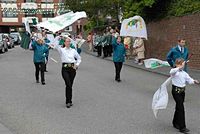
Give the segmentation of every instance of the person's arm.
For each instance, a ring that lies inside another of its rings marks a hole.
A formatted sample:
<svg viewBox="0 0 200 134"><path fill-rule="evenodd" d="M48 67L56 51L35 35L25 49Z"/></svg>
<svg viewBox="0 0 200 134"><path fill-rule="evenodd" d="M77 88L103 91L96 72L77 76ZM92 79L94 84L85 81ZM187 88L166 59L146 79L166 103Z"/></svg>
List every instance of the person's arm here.
<svg viewBox="0 0 200 134"><path fill-rule="evenodd" d="M54 41L54 44L49 44L49 47L53 49L56 49L60 54L61 52L61 46L57 43Z"/></svg>
<svg viewBox="0 0 200 134"><path fill-rule="evenodd" d="M181 68L176 67L178 68L172 68L170 71L170 75L172 76L176 74L180 69Z"/></svg>
<svg viewBox="0 0 200 134"><path fill-rule="evenodd" d="M183 69L185 66L185 62L186 64L185 60L182 64L175 68L172 68L170 71L171 76L175 75L177 71L182 70L183 70Z"/></svg>
<svg viewBox="0 0 200 134"><path fill-rule="evenodd" d="M114 37L112 37L112 45L114 49L117 45L117 39Z"/></svg>
<svg viewBox="0 0 200 134"><path fill-rule="evenodd" d="M142 47L144 44L143 40L139 40L141 41L138 41L138 43L136 47L136 49Z"/></svg>
<svg viewBox="0 0 200 134"><path fill-rule="evenodd" d="M187 47L185 50L187 51L186 57L185 61L186 59L186 64L187 62L189 59L188 60L189 54Z"/></svg>
<svg viewBox="0 0 200 134"><path fill-rule="evenodd" d="M36 41L33 41L31 45L32 49L34 50L36 47Z"/></svg>
<svg viewBox="0 0 200 134"><path fill-rule="evenodd" d="M187 74L186 77L186 82L189 84L195 84L195 80L192 78L186 73Z"/></svg>
<svg viewBox="0 0 200 134"><path fill-rule="evenodd" d="M171 67L175 67L175 64L173 60L172 59L173 52L172 49L168 52L167 57L167 61L170 65Z"/></svg>
<svg viewBox="0 0 200 134"><path fill-rule="evenodd" d="M45 43L50 43L50 40L47 38L44 39Z"/></svg>
<svg viewBox="0 0 200 134"><path fill-rule="evenodd" d="M75 50L74 49L75 55L74 57L76 58L76 62L74 66L74 69L78 69L76 68L80 65L81 61L81 58L77 51Z"/></svg>

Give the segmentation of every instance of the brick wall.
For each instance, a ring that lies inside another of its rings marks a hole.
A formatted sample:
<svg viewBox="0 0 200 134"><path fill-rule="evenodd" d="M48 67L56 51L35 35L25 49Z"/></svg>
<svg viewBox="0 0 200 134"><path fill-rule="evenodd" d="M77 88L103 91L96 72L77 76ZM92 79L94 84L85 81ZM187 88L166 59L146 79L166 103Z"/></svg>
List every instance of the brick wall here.
<svg viewBox="0 0 200 134"><path fill-rule="evenodd" d="M177 42L178 37L180 36L186 39L187 45L189 49L189 52L194 54L191 59L189 65L190 68L196 69L200 70L200 13L181 17L175 17L167 19L164 19L160 21L148 23L147 25L148 39L145 43L146 51L146 56L147 58L151 58L151 57L160 59L165 60L166 60L166 56L171 47L175 46Z"/></svg>

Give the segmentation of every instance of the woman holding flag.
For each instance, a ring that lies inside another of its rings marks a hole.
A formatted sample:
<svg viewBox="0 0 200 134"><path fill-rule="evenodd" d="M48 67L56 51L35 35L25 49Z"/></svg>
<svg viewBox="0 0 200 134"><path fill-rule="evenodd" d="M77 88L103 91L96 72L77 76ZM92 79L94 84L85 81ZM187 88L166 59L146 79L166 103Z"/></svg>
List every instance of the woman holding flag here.
<svg viewBox="0 0 200 134"><path fill-rule="evenodd" d="M66 107L69 108L73 105L72 102L72 88L74 79L76 75L76 70L79 65L81 62L81 58L79 54L78 54L76 50L70 47L71 41L72 40L68 37L64 37L64 45L63 47L57 44L56 43L54 48L56 48L60 54L61 59L62 63L62 76L65 82L66 88L65 87L66 103Z"/></svg>
<svg viewBox="0 0 200 134"><path fill-rule="evenodd" d="M45 59L48 52L48 48L45 44L44 39L43 41L42 34L39 38L38 36L38 39L33 41L31 45L32 49L34 52L33 61L34 61L36 72L35 70L36 83L39 83L39 72L41 72L41 81L42 85L45 85L45 76L44 78L45 72L44 74L45 68Z"/></svg>
<svg viewBox="0 0 200 134"><path fill-rule="evenodd" d="M121 41L121 38L122 37L118 36L116 41L116 39L113 39L112 46L113 44L113 61L115 66L115 70L116 74L115 75L115 79L117 82L121 82L120 75L120 74L122 67L124 60L125 62L125 58L126 50L124 45Z"/></svg>

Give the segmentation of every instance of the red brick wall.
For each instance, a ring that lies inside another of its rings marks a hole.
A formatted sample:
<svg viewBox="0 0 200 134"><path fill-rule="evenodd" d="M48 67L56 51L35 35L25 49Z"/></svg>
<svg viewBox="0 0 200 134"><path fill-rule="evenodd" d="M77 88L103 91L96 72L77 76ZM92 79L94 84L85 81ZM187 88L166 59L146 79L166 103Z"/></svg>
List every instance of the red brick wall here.
<svg viewBox="0 0 200 134"><path fill-rule="evenodd" d="M191 68L198 69L200 70L200 13L181 17L175 17L167 19L164 19L160 21L148 23L147 25L148 39L145 43L146 51L146 57L148 58L152 57L154 58L158 58L164 60L166 60L166 56L171 47L175 46L177 42L178 37L182 37L185 38L188 45L189 52L194 54L190 60L189 67Z"/></svg>

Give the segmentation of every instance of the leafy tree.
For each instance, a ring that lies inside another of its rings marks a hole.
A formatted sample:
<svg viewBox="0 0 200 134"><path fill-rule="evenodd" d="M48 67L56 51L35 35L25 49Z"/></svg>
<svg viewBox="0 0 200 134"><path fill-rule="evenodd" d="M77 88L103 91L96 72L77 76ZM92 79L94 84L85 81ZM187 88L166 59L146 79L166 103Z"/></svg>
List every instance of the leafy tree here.
<svg viewBox="0 0 200 134"><path fill-rule="evenodd" d="M101 26L106 24L106 17L110 16L117 21L119 22L118 17L120 10L120 8L123 13L123 18L128 18L133 16L138 15L142 16L146 21L151 21L157 19L158 19L169 16L178 16L190 13L200 12L200 0L65 0L65 7L73 11L86 11L87 14L89 19L89 23L88 24L85 28L90 28L98 26Z"/></svg>
<svg viewBox="0 0 200 134"><path fill-rule="evenodd" d="M123 6L124 0L65 0L65 6L69 9L73 11L86 11L87 14L91 21L96 21L96 25L100 25L99 24L100 21L104 21L105 23L105 19L108 15L109 16L116 19L117 21L118 19L119 8Z"/></svg>
<svg viewBox="0 0 200 134"><path fill-rule="evenodd" d="M122 17L127 18L137 15L144 16L146 16L144 10L146 7L152 7L152 5L157 1L155 0L127 0L124 5L124 13L123 11L124 16Z"/></svg>
<svg viewBox="0 0 200 134"><path fill-rule="evenodd" d="M168 16L181 16L189 13L193 13L200 12L200 1L198 0L172 0L171 4L169 5Z"/></svg>

